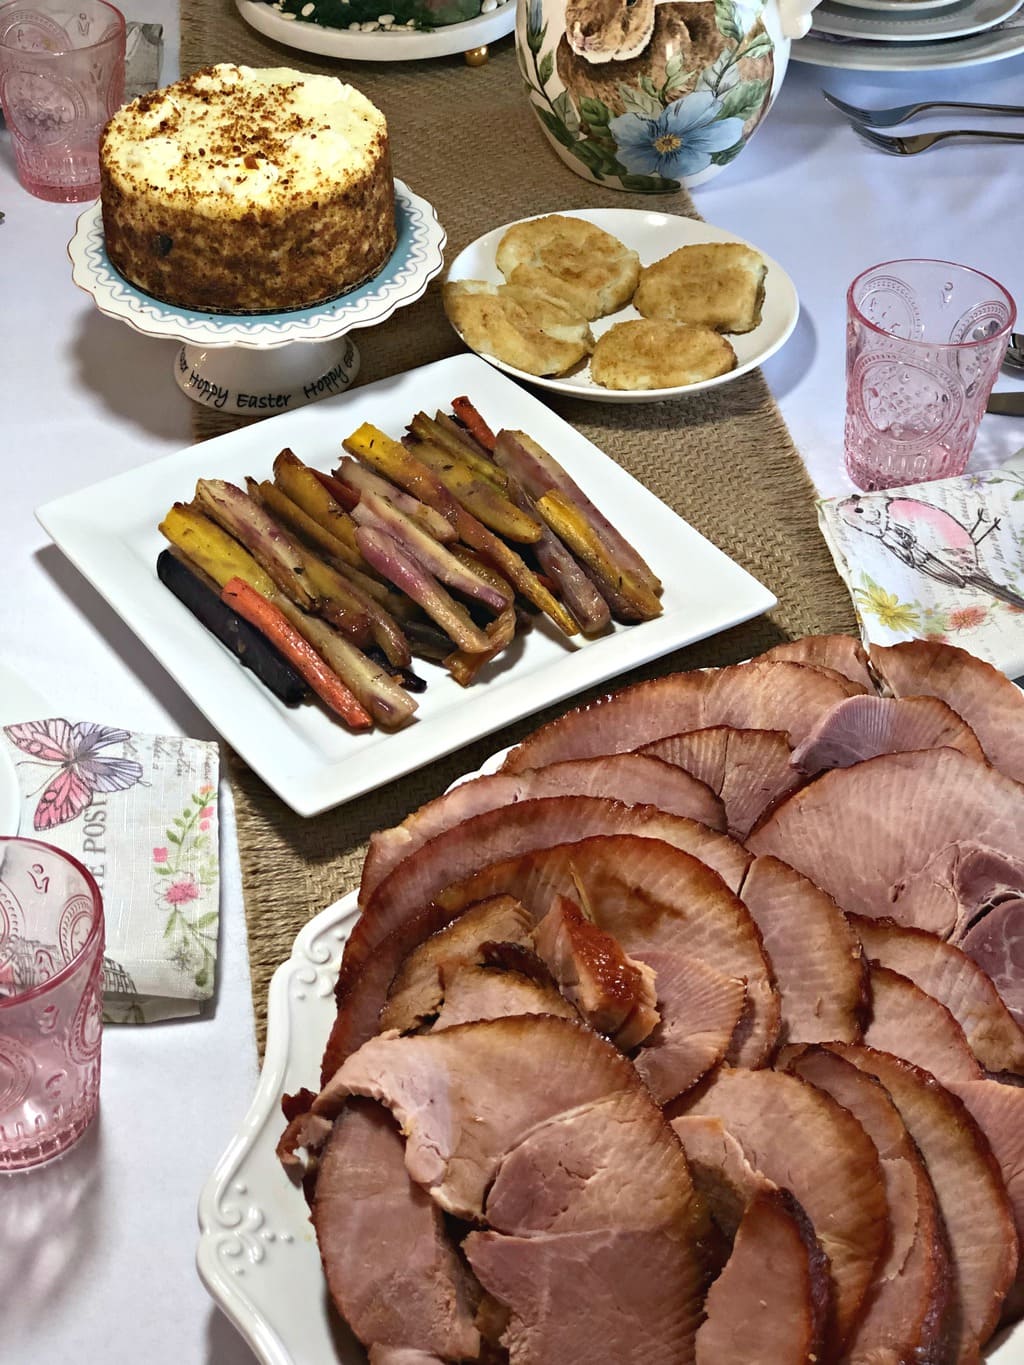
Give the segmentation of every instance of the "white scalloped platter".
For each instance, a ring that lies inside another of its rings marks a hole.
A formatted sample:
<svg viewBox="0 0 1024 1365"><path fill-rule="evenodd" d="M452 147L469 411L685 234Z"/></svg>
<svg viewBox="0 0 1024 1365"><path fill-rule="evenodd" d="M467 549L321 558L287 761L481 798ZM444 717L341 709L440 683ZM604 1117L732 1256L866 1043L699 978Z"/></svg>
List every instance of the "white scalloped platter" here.
<svg viewBox="0 0 1024 1365"><path fill-rule="evenodd" d="M431 205L396 179L395 198L398 238L394 252L381 272L367 283L333 301L306 309L246 315L198 312L158 301L127 282L113 267L106 253L99 201L82 212L68 249L74 283L92 296L99 310L148 335L175 338L201 346L266 349L301 342L329 340L353 330L382 323L399 308L417 300L442 268L446 236Z"/></svg>
<svg viewBox="0 0 1024 1365"><path fill-rule="evenodd" d="M273 1151L285 1125L279 1105L283 1094L317 1086L322 1050L335 1016L333 990L344 944L357 915L354 892L313 918L298 935L290 959L275 972L269 995L267 1044L263 1069L251 1108L201 1193L198 1208L200 1234L196 1264L204 1285L265 1365L366 1365L365 1351L343 1327L330 1306L308 1209L301 1191L285 1174ZM984 1357L992 1365L1024 1365L1024 1326L1002 1336ZM480 771L490 771L504 755L495 755Z"/></svg>

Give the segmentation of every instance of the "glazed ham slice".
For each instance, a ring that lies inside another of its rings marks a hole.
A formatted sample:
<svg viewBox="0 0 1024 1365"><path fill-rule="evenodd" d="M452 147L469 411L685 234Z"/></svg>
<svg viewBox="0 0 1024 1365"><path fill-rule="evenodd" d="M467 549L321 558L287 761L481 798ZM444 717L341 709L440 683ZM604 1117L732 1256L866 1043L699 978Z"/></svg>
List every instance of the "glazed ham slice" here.
<svg viewBox="0 0 1024 1365"><path fill-rule="evenodd" d="M868 1291L888 1243L889 1223L882 1168L874 1145L857 1120L831 1097L797 1077L773 1071L746 1071L723 1068L704 1086L683 1100L684 1113L717 1117L742 1147L748 1162L778 1186L790 1190L804 1208L829 1259L835 1294L826 1335L828 1352L836 1354L851 1337L862 1313Z"/></svg>
<svg viewBox="0 0 1024 1365"><path fill-rule="evenodd" d="M864 1314L847 1348L850 1362L946 1361L949 1354L942 1349L953 1292L952 1269L936 1196L923 1161L889 1095L879 1081L829 1050L813 1046L798 1050L788 1061L787 1069L832 1096L859 1121L875 1145L880 1158L890 1219L890 1244L869 1291Z"/></svg>
<svg viewBox="0 0 1024 1365"><path fill-rule="evenodd" d="M785 731L793 744L800 742L819 716L841 699L862 690L848 679L790 662L769 660L709 671L676 674L636 684L574 710L540 728L510 753L502 770L518 772L566 759L637 750L658 738L717 725Z"/></svg>
<svg viewBox="0 0 1024 1365"><path fill-rule="evenodd" d="M948 1008L963 1030L969 1046L983 1067L992 1072L1024 1072L1024 1032L1009 1012L986 972L960 948L924 931L901 927L890 921L851 917L851 926L860 938L867 956L907 978ZM1019 968L1024 976L1024 961Z"/></svg>
<svg viewBox="0 0 1024 1365"><path fill-rule="evenodd" d="M874 1049L900 1057L929 1072L942 1082L980 1080L984 1073L968 1044L963 1030L946 1007L899 973L872 963L869 970L871 990L871 1020L864 1033L864 1043Z"/></svg>
<svg viewBox="0 0 1024 1365"><path fill-rule="evenodd" d="M725 975L696 958L668 947L643 949L644 962L654 972L661 1020L633 1057L635 1068L659 1103L665 1104L690 1088L726 1056L745 1012L746 982Z"/></svg>
<svg viewBox="0 0 1024 1365"><path fill-rule="evenodd" d="M655 976L651 968L628 957L615 938L586 917L576 903L567 896L555 895L551 908L532 933L535 950L553 975L561 991L593 1029L609 1037L621 1051L629 1051L646 1039L659 1020Z"/></svg>
<svg viewBox="0 0 1024 1365"><path fill-rule="evenodd" d="M964 1105L984 1134L999 1167L1011 1205L1019 1247L1024 1247L1024 1089L990 1080L959 1082L947 1082L947 1087ZM1001 1321L1006 1322L1019 1318L1024 1312L1024 1276L1019 1262L1017 1275L1004 1303Z"/></svg>
<svg viewBox="0 0 1024 1365"><path fill-rule="evenodd" d="M874 692L874 683L868 668L868 656L859 641L852 636L840 635L818 635L785 642L758 656L759 660L784 660L827 669L840 673L866 692Z"/></svg>
<svg viewBox="0 0 1024 1365"><path fill-rule="evenodd" d="M701 1302L699 1273L682 1254L677 1239L666 1232L609 1231L601 1229L552 1235L509 1236L475 1230L464 1241L465 1256L482 1286L510 1308L510 1321L502 1340L508 1348L510 1365L553 1365L557 1362L585 1361L590 1365L690 1365L694 1360L694 1340Z"/></svg>
<svg viewBox="0 0 1024 1365"><path fill-rule="evenodd" d="M958 906L958 918L953 933L953 941L958 941L984 916L1001 904L1024 898L1024 860L978 844L960 844L950 870L950 876Z"/></svg>
<svg viewBox="0 0 1024 1365"><path fill-rule="evenodd" d="M321 1085L325 1085L346 1057L381 1030L381 1016L397 973L409 954L453 921L452 913L432 905L403 922L383 941L362 968L347 990L342 990L340 978L336 990L338 1009L324 1052L321 1065ZM428 963L426 972L418 984L429 992L425 1000L420 993L408 1002L409 1014L415 1019L422 1017L417 1011L422 1007L425 1013L431 1012L429 1001L439 999L437 965Z"/></svg>
<svg viewBox="0 0 1024 1365"><path fill-rule="evenodd" d="M546 1014L574 1020L580 1019L577 1012L552 983L546 985L518 971L466 964L462 964L452 971L443 971L444 1000L431 1031L438 1032L463 1023L526 1014Z"/></svg>
<svg viewBox="0 0 1024 1365"><path fill-rule="evenodd" d="M1018 1024L1024 1025L1024 897L1014 897L996 905L958 939L963 950L990 978L1006 1007Z"/></svg>
<svg viewBox="0 0 1024 1365"><path fill-rule="evenodd" d="M1024 822L1024 786L950 748L873 758L853 767L829 771L779 805L750 836L746 844L755 854L771 854L790 864L831 895L843 910L876 918L884 915L947 936L955 921L955 906L950 896L936 896L926 905L919 902L912 921L902 912L900 894L909 870L923 868L936 854L961 842L976 842L1011 854L1018 849Z"/></svg>
<svg viewBox="0 0 1024 1365"><path fill-rule="evenodd" d="M631 833L684 848L716 868L730 884L738 885L750 859L744 849L729 837L684 817L670 816L650 806L630 806L605 798L577 796L526 800L474 816L433 839L399 863L369 899L346 944L338 989L342 998L362 964L397 925L432 902L448 886L495 862L516 854L597 835Z"/></svg>
<svg viewBox="0 0 1024 1365"><path fill-rule="evenodd" d="M673 1119L671 1125L683 1146L695 1188L706 1204L714 1226L731 1245L747 1207L759 1193L775 1191L778 1187L768 1177L751 1165L739 1141L730 1133L720 1118L687 1114Z"/></svg>
<svg viewBox="0 0 1024 1365"><path fill-rule="evenodd" d="M834 901L808 879L774 857L766 856L754 859L741 888L741 897L759 930L780 992L782 1016L780 1043L828 1041L859 1042L867 1004L867 976L859 941Z"/></svg>
<svg viewBox="0 0 1024 1365"><path fill-rule="evenodd" d="M826 1047L878 1079L888 1091L925 1162L942 1214L956 1278L950 1332L958 1364L978 1361L979 1350L993 1332L1017 1269L1018 1249L1010 1201L990 1145L962 1102L924 1071L894 1056L861 1046L830 1044Z"/></svg>
<svg viewBox="0 0 1024 1365"><path fill-rule="evenodd" d="M807 1365L820 1359L830 1286L828 1264L810 1223L797 1201L784 1190L758 1192L746 1209L730 1257L722 1273L712 1285L705 1300L706 1318L696 1334L696 1365ZM770 1266L770 1292L766 1292L765 1272Z"/></svg>
<svg viewBox="0 0 1024 1365"><path fill-rule="evenodd" d="M793 752L791 761L795 769L810 777L833 768L845 768L878 755L950 746L978 761L985 761L985 755L974 733L955 711L935 697L884 698L876 696L859 696L846 699L821 718L810 733Z"/></svg>
<svg viewBox="0 0 1024 1365"><path fill-rule="evenodd" d="M870 652L872 666L892 696L927 695L938 697L959 714L975 733L990 761L1003 773L1024 783L1024 694L1000 672L984 661L956 647L916 639L888 647L872 646Z"/></svg>
<svg viewBox="0 0 1024 1365"><path fill-rule="evenodd" d="M701 1304L701 1267L697 1241L707 1232L706 1213L693 1190L682 1151L630 1065L610 1044L588 1029L554 1018L522 1016L460 1026L437 1034L374 1039L346 1061L335 1079L339 1090L376 1095L392 1110L406 1136L405 1168L441 1208L485 1224L491 1230L471 1233L463 1248L482 1285L511 1311L505 1341L516 1365L580 1358L602 1365L657 1360L665 1365L690 1365Z"/></svg>
<svg viewBox="0 0 1024 1365"><path fill-rule="evenodd" d="M484 961L483 945L489 942L524 943L533 928L532 916L512 897L503 896L491 899L473 907L452 923L434 933L408 954L390 985L386 1004L380 1014L380 1031L395 1029L403 1033L414 1029L439 1010L446 994L441 971L465 965L478 965Z"/></svg>
<svg viewBox="0 0 1024 1365"><path fill-rule="evenodd" d="M726 830L725 817L721 802L703 782L669 764L628 754L554 764L515 775L496 773L462 783L417 810L397 827L371 835L360 887L360 905L365 905L378 885L401 860L438 835L464 822L469 817L526 799L567 795L607 797L631 805L649 805L671 814L689 817L717 830Z"/></svg>
<svg viewBox="0 0 1024 1365"><path fill-rule="evenodd" d="M762 1065L776 1043L779 1024L779 1001L757 929L744 905L711 869L686 853L660 841L629 835L592 838L530 853L493 865L440 893L439 903L449 914L498 894L512 895L540 920L556 895L584 897L592 920L619 943L627 954L658 968L652 952L680 950L713 968L719 975L746 982L746 1006L726 1056L739 1065ZM671 1023L670 1002L659 994L659 1008L665 1027Z"/></svg>
<svg viewBox="0 0 1024 1365"><path fill-rule="evenodd" d="M384 1349L413 1348L448 1359L477 1359L481 1339L473 1321L474 1300L480 1295L447 1238L441 1213L428 1194L409 1179L404 1162L405 1144L389 1112L366 1099L346 1103L323 1153L311 1212L331 1297L355 1334L383 1360L402 1360Z"/></svg>
<svg viewBox="0 0 1024 1365"><path fill-rule="evenodd" d="M656 740L639 751L677 765L705 783L722 801L729 834L743 841L764 812L804 783L802 776L790 765L791 751L786 735L780 731L741 729L728 726L714 726Z"/></svg>

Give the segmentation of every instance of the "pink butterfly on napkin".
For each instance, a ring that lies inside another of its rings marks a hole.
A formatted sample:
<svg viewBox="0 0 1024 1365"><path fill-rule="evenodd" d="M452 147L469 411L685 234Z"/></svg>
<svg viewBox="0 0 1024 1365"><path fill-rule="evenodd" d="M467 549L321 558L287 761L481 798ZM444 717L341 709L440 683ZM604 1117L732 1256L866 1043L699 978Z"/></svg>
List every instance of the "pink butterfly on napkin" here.
<svg viewBox="0 0 1024 1365"><path fill-rule="evenodd" d="M96 751L129 740L129 732L88 722L71 723L65 719L56 718L6 726L4 732L14 745L41 763L58 765L58 771L47 783L35 810L32 826L40 832L73 820L89 806L95 794L124 790L139 782L143 771L141 764L134 760L102 754Z"/></svg>

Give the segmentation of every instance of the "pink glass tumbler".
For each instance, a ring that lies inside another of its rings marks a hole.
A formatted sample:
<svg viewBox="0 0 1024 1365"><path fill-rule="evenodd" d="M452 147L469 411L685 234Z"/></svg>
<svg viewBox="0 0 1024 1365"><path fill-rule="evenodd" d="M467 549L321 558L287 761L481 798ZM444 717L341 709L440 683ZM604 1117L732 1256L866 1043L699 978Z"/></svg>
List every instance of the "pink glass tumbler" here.
<svg viewBox="0 0 1024 1365"><path fill-rule="evenodd" d="M854 279L847 294L847 401L845 431L846 470L854 483L864 490L878 490L963 474L1017 314L1012 299L1000 284L977 270L939 260L900 260L874 266Z"/></svg>
<svg viewBox="0 0 1024 1365"><path fill-rule="evenodd" d="M120 11L103 0L10 0L0 6L0 101L10 133L19 181L33 196L56 202L79 202L98 198L100 186L98 150L102 128L124 99L126 22Z"/></svg>
<svg viewBox="0 0 1024 1365"><path fill-rule="evenodd" d="M32 839L0 838L0 1174L42 1164L65 1150L85 1131L98 1109L102 1023L102 978L104 931L102 900L95 881L85 868L68 854Z"/></svg>

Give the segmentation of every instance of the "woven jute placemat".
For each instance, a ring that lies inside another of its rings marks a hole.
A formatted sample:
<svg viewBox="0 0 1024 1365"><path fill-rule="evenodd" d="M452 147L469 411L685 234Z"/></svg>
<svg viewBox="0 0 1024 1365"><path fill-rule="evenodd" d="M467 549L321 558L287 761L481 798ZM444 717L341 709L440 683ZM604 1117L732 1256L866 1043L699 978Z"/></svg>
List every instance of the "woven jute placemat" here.
<svg viewBox="0 0 1024 1365"><path fill-rule="evenodd" d="M669 403L632 407L554 400L551 407L776 593L780 604L773 613L628 675L628 679L678 669L736 662L784 639L816 631L854 631L851 604L818 531L810 482L763 379L757 372L720 388ZM396 174L433 204L448 234L447 259L484 232L529 214L601 206L698 216L686 193L656 200L603 190L574 175L547 146L524 97L510 37L495 45L487 66L470 69L459 56L414 63L374 64L317 61L263 38L242 21L229 0L182 0L182 71L225 60L257 66L286 66L338 75L361 88L387 115ZM232 763L258 1034L262 1049L267 985L274 968L288 956L294 936L310 916L356 885L367 838L373 830L392 825L497 749L518 739L544 718L542 714L465 748L336 811L308 821L293 815L240 760ZM421 301L359 338L363 383L454 354L461 346L444 318L437 281ZM195 438L204 439L238 424L197 406Z"/></svg>

